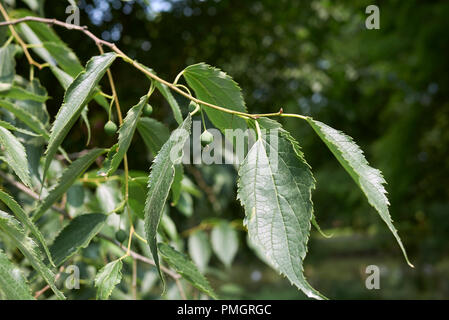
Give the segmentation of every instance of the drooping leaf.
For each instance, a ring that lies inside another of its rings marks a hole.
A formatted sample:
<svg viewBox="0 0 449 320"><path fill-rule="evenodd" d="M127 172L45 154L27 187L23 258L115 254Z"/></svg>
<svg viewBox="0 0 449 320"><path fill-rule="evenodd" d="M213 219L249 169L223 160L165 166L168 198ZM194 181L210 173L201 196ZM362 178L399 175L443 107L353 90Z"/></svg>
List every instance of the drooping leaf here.
<svg viewBox="0 0 449 320"><path fill-rule="evenodd" d="M28 228L40 243L44 249L50 262L54 264L49 250L45 240L43 236L39 230L31 220L27 213L23 210L21 206L8 194L0 189L0 199L14 214L21 223L27 228Z"/></svg>
<svg viewBox="0 0 449 320"><path fill-rule="evenodd" d="M106 152L106 149L101 149L97 148L91 150L87 153L69 165L68 169L65 169L57 184L51 189L46 197L42 201L36 209L34 213L33 220L35 221L41 217L57 200L61 198L63 194L67 191L81 174L102 154Z"/></svg>
<svg viewBox="0 0 449 320"><path fill-rule="evenodd" d="M159 151L163 144L169 139L170 133L167 127L162 123L152 118L144 117L139 120L137 125L137 129L147 147L154 157Z"/></svg>
<svg viewBox="0 0 449 320"><path fill-rule="evenodd" d="M4 47L0 47L0 92L9 90L12 86L15 74L15 61L14 56L15 48L11 45Z"/></svg>
<svg viewBox="0 0 449 320"><path fill-rule="evenodd" d="M13 102L21 108L35 116L40 121L46 126L49 122L49 114L45 102L28 100L17 100ZM34 78L34 79L27 83L25 89L30 92L43 98L48 97L47 91L41 84L38 78Z"/></svg>
<svg viewBox="0 0 449 320"><path fill-rule="evenodd" d="M98 289L97 290L97 300L107 300L111 294L116 285L120 283L122 278L121 270L122 268L122 260L116 260L109 263L100 270L95 279L95 285Z"/></svg>
<svg viewBox="0 0 449 320"><path fill-rule="evenodd" d="M374 207L395 237L399 245L408 264L413 267L409 260L405 249L399 236L397 231L394 226L388 209L389 203L384 185L386 182L380 171L370 166L365 157L362 150L359 147L351 138L342 132L332 128L321 122L308 118L307 119L308 122L334 155L343 167L349 174L360 188L367 198L370 205Z"/></svg>
<svg viewBox="0 0 449 320"><path fill-rule="evenodd" d="M10 215L0 210L0 229L3 234L7 235L21 252L27 259L33 267L42 277L47 283L58 298L59 299L65 299L64 295L55 287L55 274L44 264L44 260L41 252L38 247L31 238L28 237L19 222Z"/></svg>
<svg viewBox="0 0 449 320"><path fill-rule="evenodd" d="M180 127L173 132L168 140L162 147L155 159L151 168L151 172L149 176L148 189L147 197L145 205L145 226L146 238L152 254L161 279L163 279L160 269L156 236L158 227L169 192L174 179L175 171L175 166L181 162L183 154L183 147L189 136L192 122L189 114Z"/></svg>
<svg viewBox="0 0 449 320"><path fill-rule="evenodd" d="M236 231L228 222L222 222L213 228L211 235L211 241L214 252L220 260L226 267L230 267L238 250L238 236Z"/></svg>
<svg viewBox="0 0 449 320"><path fill-rule="evenodd" d="M14 171L23 183L28 186L31 186L31 179L29 173L28 166L27 157L24 146L22 144L12 133L3 127L0 126L0 145L4 150L5 155L4 159L8 164Z"/></svg>
<svg viewBox="0 0 449 320"><path fill-rule="evenodd" d="M207 234L204 231L200 230L191 234L188 239L188 251L191 258L201 272L204 273L207 267L211 257L211 248Z"/></svg>
<svg viewBox="0 0 449 320"><path fill-rule="evenodd" d="M157 81L153 81L154 85L161 93L167 101L169 104L172 110L174 117L178 124L180 126L183 121L183 119L181 111L178 103L172 94L169 88L164 84ZM138 63L140 67L154 74L156 74L156 72L150 68L142 64ZM149 77L148 78L152 81L154 80Z"/></svg>
<svg viewBox="0 0 449 320"><path fill-rule="evenodd" d="M76 77L79 73L83 71L83 67L76 56L73 51L69 50L67 46L60 43L52 42L44 42L42 45L50 54L56 61L57 64L68 74L73 77Z"/></svg>
<svg viewBox="0 0 449 320"><path fill-rule="evenodd" d="M84 107L93 93L96 86L116 57L115 53L107 53L102 55L93 57L87 64L86 71L81 72L69 86L65 94L63 103L57 115L52 127L49 143L46 152L43 177L45 178L46 172L58 148L69 131L80 115Z"/></svg>
<svg viewBox="0 0 449 320"><path fill-rule="evenodd" d="M318 299L322 299L321 294L311 287L304 277L303 270L303 262L307 252L307 246L310 230L313 207L311 199L311 190L315 187L315 182L309 167L304 158L296 141L274 121L259 119L260 123L267 123L270 130L260 134L239 169L238 197L245 209L245 221L251 241L258 246L274 267L308 296Z"/></svg>
<svg viewBox="0 0 449 320"><path fill-rule="evenodd" d="M221 107L240 112L246 112L246 108L241 91L237 83L233 81L231 77L219 69L212 67L204 63L199 63L188 67L183 71L183 75L187 83L194 91L197 98L206 102L217 105ZM221 130L230 129L246 129L246 124L244 120L236 116L205 106L204 108L209 118L215 126Z"/></svg>
<svg viewBox="0 0 449 320"><path fill-rule="evenodd" d="M183 122L182 114L178 103L172 94L169 88L164 84L156 81L155 86L161 93L165 98L169 104L172 110L175 119L179 125Z"/></svg>
<svg viewBox="0 0 449 320"><path fill-rule="evenodd" d="M116 152L112 154L112 159L108 162L108 166L105 166L101 171L100 169L99 174L105 176L109 176L115 172L123 159L130 145L136 129L138 121L142 113L143 108L148 100L148 96L146 95L140 98L140 100L138 104L133 107L128 111L127 115L124 120L118 131L119 135L118 142L118 148Z"/></svg>
<svg viewBox="0 0 449 320"><path fill-rule="evenodd" d="M159 251L162 257L167 263L169 265L186 280L190 282L194 286L214 299L217 299L217 297L213 290L208 281L198 270L191 260L183 254L177 251L170 246L164 243L159 243L158 245Z"/></svg>
<svg viewBox="0 0 449 320"><path fill-rule="evenodd" d="M11 262L1 249L0 252L0 292L4 294L5 298L8 300L34 300L34 298L31 294L31 290L26 281L19 268Z"/></svg>
<svg viewBox="0 0 449 320"><path fill-rule="evenodd" d="M87 247L91 240L96 236L103 226L107 218L107 215L96 213L88 213L75 217L57 236L50 248L51 254L57 267L61 265L75 254L82 248Z"/></svg>

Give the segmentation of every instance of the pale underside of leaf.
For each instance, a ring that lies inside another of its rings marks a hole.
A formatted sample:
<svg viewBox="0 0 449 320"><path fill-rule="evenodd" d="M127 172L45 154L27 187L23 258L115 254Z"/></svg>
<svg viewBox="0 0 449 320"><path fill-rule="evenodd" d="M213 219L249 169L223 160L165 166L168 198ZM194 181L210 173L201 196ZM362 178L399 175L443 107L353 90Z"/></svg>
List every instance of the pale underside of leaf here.
<svg viewBox="0 0 449 320"><path fill-rule="evenodd" d="M245 209L245 221L251 241L263 252L273 266L309 297L320 299L324 298L321 294L310 286L303 275L303 262L307 252L307 244L310 231L310 222L313 210L311 198L311 191L314 187L314 178L297 145L284 130L279 135L275 132L271 132L266 136L260 137L251 149L239 170L239 181L238 196Z"/></svg>
<svg viewBox="0 0 449 320"><path fill-rule="evenodd" d="M28 168L27 156L24 147L20 141L9 131L3 127L0 126L0 145L4 150L5 156L4 158L8 164L14 171L23 183L28 186L31 186L31 180Z"/></svg>
<svg viewBox="0 0 449 320"><path fill-rule="evenodd" d="M39 230L32 221L28 215L16 201L8 194L0 189L0 199L14 214L21 223L27 228L28 228L40 243L44 249L50 262L54 265L51 255L45 240L43 236Z"/></svg>
<svg viewBox="0 0 449 320"><path fill-rule="evenodd" d="M399 245L408 264L413 267L408 258L407 254L389 213L389 203L384 185L386 182L382 175L381 171L371 167L365 157L362 151L352 138L342 132L332 128L321 122L308 118L307 121L323 141L360 188L367 198L370 205L374 207L393 234Z"/></svg>
<svg viewBox="0 0 449 320"><path fill-rule="evenodd" d="M31 294L31 290L26 281L19 268L11 262L1 249L0 252L0 294L2 292L7 300L35 300Z"/></svg>
<svg viewBox="0 0 449 320"><path fill-rule="evenodd" d="M116 285L121 282L122 275L121 271L122 267L122 260L116 260L109 263L100 270L95 279L95 285L98 289L97 290L97 300L107 300L111 294Z"/></svg>
<svg viewBox="0 0 449 320"><path fill-rule="evenodd" d="M150 248L161 279L163 279L159 264L158 252L156 236L158 227L162 216L164 207L169 194L170 189L174 179L175 171L175 165L181 162L183 154L182 149L190 134L191 126L192 123L190 113L180 127L172 133L169 139L162 147L155 159L151 168L148 185L148 192L145 207L145 229L147 241Z"/></svg>

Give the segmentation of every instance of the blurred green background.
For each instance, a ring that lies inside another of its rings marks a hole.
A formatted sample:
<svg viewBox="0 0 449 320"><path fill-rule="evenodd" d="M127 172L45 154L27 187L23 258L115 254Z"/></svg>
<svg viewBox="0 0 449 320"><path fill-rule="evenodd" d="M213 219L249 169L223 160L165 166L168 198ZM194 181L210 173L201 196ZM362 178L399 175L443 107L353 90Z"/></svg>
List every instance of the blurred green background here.
<svg viewBox="0 0 449 320"><path fill-rule="evenodd" d="M393 237L353 182L305 122L284 119L283 124L297 138L316 177L317 187L313 194L317 219L323 231L334 235L328 240L313 230L304 271L313 286L332 299L445 299L449 298L449 159L447 153L449 142L449 1L341 1L319 0L310 1L274 0L255 1L229 0L159 0L137 1L97 0L80 2L82 25L88 25L91 31L106 40L114 42L132 57L157 71L159 75L170 81L188 64L204 62L223 69L240 84L250 112L273 112L282 107L287 112L309 115L351 135L362 148L371 164L382 170L386 178L392 216L416 269L408 268ZM208 275L223 297L259 299L302 299L303 295L258 259L246 245L245 234L240 232L241 245L233 267L221 273L211 271ZM194 199L192 217L186 217L173 209L172 216L181 232L195 226L204 218L217 217L229 220L242 219L243 211L235 198L235 170L224 166L198 167L204 183L217 199L211 204L210 198ZM148 88L148 81L124 62L117 62L112 68L122 106L129 109ZM84 63L98 51L93 42L78 32L57 29L58 34L78 55ZM101 107L90 107L90 114L93 136L91 145L110 146L114 142L101 130L107 118ZM44 70L41 79L53 98L47 105L55 115L63 94L50 72ZM148 170L149 161L137 136L130 152L130 168ZM166 102L156 95L152 100L156 117L174 128L176 124ZM42 11L45 16L65 20L67 1L46 1ZM65 143L66 150L78 151L84 148L86 132L81 122ZM380 290L365 289L365 267L372 264L379 266L381 271ZM374 3L380 7L380 30L365 29L365 7ZM182 106L186 107L188 102L178 97ZM196 172L186 171L194 181ZM25 73L28 67L23 63Z"/></svg>

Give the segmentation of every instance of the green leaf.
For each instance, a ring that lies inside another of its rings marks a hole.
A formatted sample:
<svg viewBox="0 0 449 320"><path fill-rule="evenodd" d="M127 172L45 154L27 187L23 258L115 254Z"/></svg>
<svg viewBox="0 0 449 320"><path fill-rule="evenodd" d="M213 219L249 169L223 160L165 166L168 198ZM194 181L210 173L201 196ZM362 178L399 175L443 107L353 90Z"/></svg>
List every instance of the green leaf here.
<svg viewBox="0 0 449 320"><path fill-rule="evenodd" d="M24 146L22 144L11 132L4 128L0 126L0 145L4 150L5 156L5 160L8 164L14 171L23 183L28 186L31 186L31 179L29 173L28 166L27 157Z"/></svg>
<svg viewBox="0 0 449 320"><path fill-rule="evenodd" d="M211 257L211 248L207 234L204 231L200 230L191 234L188 239L188 248L189 254L193 261L203 274L207 267Z"/></svg>
<svg viewBox="0 0 449 320"><path fill-rule="evenodd" d="M161 93L167 101L169 104L172 110L174 117L178 124L180 126L183 121L182 114L179 105L168 87L162 83L161 83L157 81L153 81L153 79L147 76L154 85ZM142 64L138 63L140 67L154 74L156 74L156 72L150 68Z"/></svg>
<svg viewBox="0 0 449 320"><path fill-rule="evenodd" d="M51 189L46 197L42 201L36 209L33 218L34 222L38 219L69 189L76 180L85 170L89 168L92 163L102 154L106 152L106 149L101 149L97 148L91 150L86 154L79 158L71 164L64 171L57 184Z"/></svg>
<svg viewBox="0 0 449 320"><path fill-rule="evenodd" d="M162 123L152 118L144 117L139 120L137 125L137 129L147 147L154 157L159 151L163 144L169 139L170 133L167 127Z"/></svg>
<svg viewBox="0 0 449 320"><path fill-rule="evenodd" d="M169 89L165 84L155 81L154 83L156 88L160 91L169 104L172 110L175 119L179 125L183 122L182 114L179 105Z"/></svg>
<svg viewBox="0 0 449 320"><path fill-rule="evenodd" d="M96 213L88 213L90 214L85 214L75 217L58 235L50 248L50 250L56 266L60 266L66 261L74 255L82 248L87 247L90 242L101 230L107 218L107 215Z"/></svg>
<svg viewBox="0 0 449 320"><path fill-rule="evenodd" d="M318 299L323 299L322 295L310 286L303 274L303 262L307 252L307 244L310 231L313 208L311 197L311 190L314 189L315 183L313 176L296 141L273 120L259 119L260 124L266 124L267 131L263 135L258 134L258 139L252 147L239 169L238 197L245 209L245 221L251 241L262 251L274 267L308 296Z"/></svg>
<svg viewBox="0 0 449 320"><path fill-rule="evenodd" d="M0 100L0 107L5 109L14 114L15 118L16 117L24 123L35 132L43 136L44 138L49 139L50 136L44 125L37 117L18 105L17 104L13 104L5 100Z"/></svg>
<svg viewBox="0 0 449 320"><path fill-rule="evenodd" d="M21 223L27 228L28 228L40 243L44 249L50 262L54 265L51 255L45 240L43 236L39 230L34 224L28 215L16 201L8 194L0 189L0 199L14 214Z"/></svg>
<svg viewBox="0 0 449 320"><path fill-rule="evenodd" d="M15 74L15 67L16 65L14 57L15 49L13 45L8 45L8 46L0 48L0 92L5 91L10 89L13 83L14 78Z"/></svg>
<svg viewBox="0 0 449 320"><path fill-rule="evenodd" d="M31 290L26 281L19 268L9 261L8 257L0 249L0 292L4 294L5 298L8 300L34 300L34 298L31 294Z"/></svg>
<svg viewBox="0 0 449 320"><path fill-rule="evenodd" d="M174 179L175 171L175 166L181 162L183 154L183 148L185 143L189 137L192 123L190 113L180 127L173 132L168 140L162 147L155 159L151 168L151 172L149 176L148 189L147 197L145 205L145 226L146 238L152 254L161 279L163 280L162 274L160 270L156 238L157 234L157 230L163 213L164 206L168 197L170 189Z"/></svg>
<svg viewBox="0 0 449 320"><path fill-rule="evenodd" d="M225 266L229 268L231 265L238 250L238 236L236 231L229 223L225 222L221 222L216 226L214 227L211 233L211 241L214 252Z"/></svg>
<svg viewBox="0 0 449 320"><path fill-rule="evenodd" d="M52 126L50 138L46 153L43 178L45 178L46 173L51 162L58 148L80 115L85 106L95 90L96 86L104 74L117 56L113 53L107 53L102 55L93 57L87 64L86 71L81 72L69 86L65 94L63 103Z"/></svg>
<svg viewBox="0 0 449 320"><path fill-rule="evenodd" d="M146 194L146 186L132 180L130 180L129 182L128 189L129 187L128 203L130 207L132 213L138 216L139 218L144 219L144 214Z"/></svg>
<svg viewBox="0 0 449 320"><path fill-rule="evenodd" d="M232 80L232 78L222 71L212 67L204 63L199 63L188 67L183 71L183 75L187 83L195 92L197 98L206 102L213 104L232 110L242 112L246 112L246 108L241 91L237 83ZM246 129L246 124L244 120L237 116L232 115L206 106L204 109L212 123L218 128L223 131L226 129Z"/></svg>
<svg viewBox="0 0 449 320"><path fill-rule="evenodd" d="M384 186L386 182L382 175L381 171L371 167L367 161L362 151L352 138L342 132L332 128L321 122L308 118L307 119L308 122L341 164L360 188L367 198L370 205L374 207L395 237L399 245L408 264L413 267L409 260L405 249L399 236L397 231L394 226L388 209L389 203Z"/></svg>
<svg viewBox="0 0 449 320"><path fill-rule="evenodd" d="M65 45L61 43L51 42L45 42L41 45L51 54L51 56L55 59L57 64L68 74L73 77L76 77L79 73L83 71L83 68L76 55Z"/></svg>
<svg viewBox="0 0 449 320"><path fill-rule="evenodd" d="M0 91L0 97L13 99L20 100L29 100L39 102L44 102L48 100L48 96L44 96L36 94L25 89L17 86L12 85L10 89L6 91Z"/></svg>
<svg viewBox="0 0 449 320"><path fill-rule="evenodd" d="M116 260L109 263L100 270L95 279L95 286L98 287L97 294L97 300L107 300L111 294L116 285L120 283L122 278L121 270L122 268L122 260Z"/></svg>
<svg viewBox="0 0 449 320"><path fill-rule="evenodd" d="M25 129L19 128L18 128L14 126L8 122L1 120L0 121L0 127L4 127L3 128L13 131L16 131L27 135L34 136L34 137L39 136L39 135Z"/></svg>
<svg viewBox="0 0 449 320"><path fill-rule="evenodd" d="M171 189L172 191L172 201L171 206L176 206L181 196L181 192L182 182L184 175L184 170L182 164L179 164L175 166L175 174Z"/></svg>
<svg viewBox="0 0 449 320"><path fill-rule="evenodd" d="M116 152L112 154L112 158L103 169L99 171L99 174L103 176L109 176L115 172L123 159L130 145L134 135L137 125L139 119L142 113L143 108L148 100L148 96L146 95L140 98L140 100L138 104L133 107L128 111L127 115L124 120L118 131L119 135L118 142L118 148Z"/></svg>
<svg viewBox="0 0 449 320"><path fill-rule="evenodd" d="M31 238L28 237L18 221L8 214L0 210L0 229L3 233L8 236L27 259L33 267L44 279L59 299L65 299L64 295L55 287L55 274L44 264L44 260L41 252L38 247Z"/></svg>
<svg viewBox="0 0 449 320"><path fill-rule="evenodd" d="M178 273L186 280L190 282L194 286L198 289L210 296L214 299L218 299L214 292L208 281L198 270L191 260L187 258L184 254L180 253L170 246L164 243L159 243L158 245L159 251L163 259Z"/></svg>

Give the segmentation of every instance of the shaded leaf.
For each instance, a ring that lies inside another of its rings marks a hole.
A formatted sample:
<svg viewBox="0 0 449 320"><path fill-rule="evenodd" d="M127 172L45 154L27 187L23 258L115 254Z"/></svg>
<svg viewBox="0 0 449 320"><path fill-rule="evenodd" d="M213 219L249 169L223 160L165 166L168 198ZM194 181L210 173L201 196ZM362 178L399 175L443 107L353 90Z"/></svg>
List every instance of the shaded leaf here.
<svg viewBox="0 0 449 320"><path fill-rule="evenodd" d="M90 214L85 214L75 217L57 236L50 248L51 254L57 267L61 265L75 254L82 248L87 247L91 240L96 236L103 226L107 218L107 215L96 213L88 213Z"/></svg>
<svg viewBox="0 0 449 320"><path fill-rule="evenodd" d="M21 223L27 228L28 228L40 243L44 249L50 262L54 264L49 250L45 240L43 236L39 230L32 221L28 215L16 201L8 194L0 189L0 199L14 214Z"/></svg>
<svg viewBox="0 0 449 320"><path fill-rule="evenodd" d="M207 234L204 231L200 230L191 234L188 239L188 251L191 258L201 272L204 273L207 267L211 257L211 248Z"/></svg>
<svg viewBox="0 0 449 320"><path fill-rule="evenodd" d="M100 149L96 148L91 150L86 154L79 158L71 164L64 171L58 182L55 186L50 189L48 194L42 201L36 209L34 213L33 220L35 221L41 217L55 202L61 198L63 194L67 191L81 174L102 154L106 152L106 149Z"/></svg>
<svg viewBox="0 0 449 320"><path fill-rule="evenodd" d="M0 91L5 91L10 89L13 83L14 78L15 74L15 67L16 65L14 57L15 48L11 45L4 47L0 47Z"/></svg>
<svg viewBox="0 0 449 320"><path fill-rule="evenodd" d="M198 270L191 260L187 258L184 254L180 253L170 246L164 243L159 243L158 245L159 251L162 257L167 263L169 265L186 280L190 282L194 286L198 289L215 299L218 299L214 292L208 281Z"/></svg>
<svg viewBox="0 0 449 320"><path fill-rule="evenodd" d="M170 133L167 127L162 123L152 118L144 117L139 120L137 125L137 129L147 147L154 157L159 151L163 144L167 141L170 136Z"/></svg>
<svg viewBox="0 0 449 320"><path fill-rule="evenodd" d="M39 102L44 102L48 100L48 96L44 96L36 94L23 88L16 86L12 85L10 89L5 91L0 91L0 97L13 99L20 100L29 100Z"/></svg>
<svg viewBox="0 0 449 320"><path fill-rule="evenodd" d="M0 229L2 233L8 236L27 259L33 267L44 279L59 299L65 299L64 295L55 287L55 274L44 264L44 260L41 252L32 239L27 236L17 220L3 211L0 211Z"/></svg>
<svg viewBox="0 0 449 320"><path fill-rule="evenodd" d="M214 227L211 233L211 241L214 252L220 260L226 267L230 267L238 250L238 236L236 231L229 223L225 222L221 222L216 226Z"/></svg>

